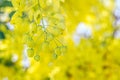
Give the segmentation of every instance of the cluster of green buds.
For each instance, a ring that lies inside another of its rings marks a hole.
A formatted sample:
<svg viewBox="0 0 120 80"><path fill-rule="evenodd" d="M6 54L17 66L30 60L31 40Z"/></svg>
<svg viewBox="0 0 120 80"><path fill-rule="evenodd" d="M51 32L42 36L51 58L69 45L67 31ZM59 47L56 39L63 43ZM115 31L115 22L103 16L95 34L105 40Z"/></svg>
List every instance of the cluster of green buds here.
<svg viewBox="0 0 120 80"><path fill-rule="evenodd" d="M23 45L27 45L28 49L27 48L27 53L29 57L33 57L34 55L34 59L38 61L40 58L40 54L38 53L42 52L47 51L51 52L57 56L58 54L62 54L66 48L64 44L63 39L61 40L59 39L63 36L60 36L64 33L65 29L65 24L64 15L63 17L62 12L60 6L60 1L51 0L51 2L46 0L24 0L26 1L22 0L15 1L17 0L12 0L13 6L14 6L16 11L12 18L11 22L14 26L15 27L15 31L14 32L20 36L21 36L21 40L18 41L20 41L22 40Z"/></svg>

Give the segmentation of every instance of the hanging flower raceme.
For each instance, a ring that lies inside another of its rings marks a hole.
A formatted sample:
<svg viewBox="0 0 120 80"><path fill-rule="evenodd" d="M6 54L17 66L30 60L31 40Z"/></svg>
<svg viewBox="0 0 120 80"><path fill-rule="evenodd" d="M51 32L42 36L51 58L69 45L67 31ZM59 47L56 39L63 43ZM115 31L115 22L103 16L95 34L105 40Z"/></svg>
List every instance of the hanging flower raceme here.
<svg viewBox="0 0 120 80"><path fill-rule="evenodd" d="M27 52L30 57L34 56L34 59L39 60L38 58L40 58L37 56L41 54L39 53L46 51L54 53L57 47L65 47L62 43L60 39L62 34L63 34L64 30L65 30L64 17L62 14L61 8L60 5L60 1L52 0L18 0L12 0L13 6L14 6L16 11L12 18L11 23L15 26L14 31L16 35L17 36L21 36L19 40L18 38L17 41L21 43L20 47L23 47L23 45L27 45L28 49ZM59 51L62 53L64 53L61 50ZM57 53L56 54L57 56Z"/></svg>

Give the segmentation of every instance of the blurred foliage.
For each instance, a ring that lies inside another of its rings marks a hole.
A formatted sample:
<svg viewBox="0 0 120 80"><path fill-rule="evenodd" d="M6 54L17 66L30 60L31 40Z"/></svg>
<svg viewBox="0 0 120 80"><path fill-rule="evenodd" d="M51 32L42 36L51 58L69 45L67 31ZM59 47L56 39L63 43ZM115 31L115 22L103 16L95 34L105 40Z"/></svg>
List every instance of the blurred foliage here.
<svg viewBox="0 0 120 80"><path fill-rule="evenodd" d="M12 5L11 1L3 0L1 0L0 3L0 7L12 7Z"/></svg>
<svg viewBox="0 0 120 80"><path fill-rule="evenodd" d="M119 55L120 49L120 39L114 36L116 30L113 25L114 19L113 13L115 2L114 0L10 0L0 0L0 70L0 80L120 80L120 53ZM82 28L86 30L83 33L83 30L79 31L84 25L88 28ZM78 41L76 44L76 37L74 41L74 36L77 36ZM80 26L80 28L77 27Z"/></svg>

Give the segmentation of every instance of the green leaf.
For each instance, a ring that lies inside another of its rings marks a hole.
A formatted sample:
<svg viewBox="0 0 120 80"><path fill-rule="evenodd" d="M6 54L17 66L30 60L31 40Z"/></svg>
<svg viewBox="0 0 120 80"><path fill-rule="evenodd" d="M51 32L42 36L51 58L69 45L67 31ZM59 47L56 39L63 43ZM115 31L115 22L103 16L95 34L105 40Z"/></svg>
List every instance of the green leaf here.
<svg viewBox="0 0 120 80"><path fill-rule="evenodd" d="M13 7L13 6L11 2L12 1L2 1L0 0L0 7Z"/></svg>
<svg viewBox="0 0 120 80"><path fill-rule="evenodd" d="M0 40L6 39L5 38L5 36L3 32L1 30L0 33Z"/></svg>

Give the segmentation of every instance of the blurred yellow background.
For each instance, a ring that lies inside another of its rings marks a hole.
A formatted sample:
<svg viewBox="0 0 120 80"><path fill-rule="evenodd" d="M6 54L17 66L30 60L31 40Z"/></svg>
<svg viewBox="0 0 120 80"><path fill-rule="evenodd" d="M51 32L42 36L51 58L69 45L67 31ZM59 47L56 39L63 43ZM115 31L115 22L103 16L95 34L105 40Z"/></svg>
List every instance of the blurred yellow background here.
<svg viewBox="0 0 120 80"><path fill-rule="evenodd" d="M0 0L0 80L120 80L120 22L120 0Z"/></svg>

